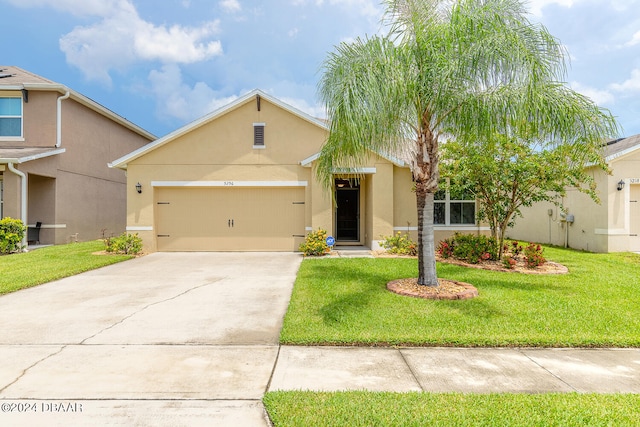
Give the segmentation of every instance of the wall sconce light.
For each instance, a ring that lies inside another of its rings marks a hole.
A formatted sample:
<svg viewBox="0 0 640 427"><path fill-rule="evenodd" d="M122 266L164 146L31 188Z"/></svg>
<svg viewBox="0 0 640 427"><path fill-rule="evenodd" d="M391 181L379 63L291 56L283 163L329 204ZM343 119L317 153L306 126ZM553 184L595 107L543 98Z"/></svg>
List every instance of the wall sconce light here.
<svg viewBox="0 0 640 427"><path fill-rule="evenodd" d="M339 188L349 188L351 187L350 182L348 179L336 179L335 182L336 187Z"/></svg>
<svg viewBox="0 0 640 427"><path fill-rule="evenodd" d="M619 191L623 190L625 184L624 180L620 180L617 184L617 190Z"/></svg>
<svg viewBox="0 0 640 427"><path fill-rule="evenodd" d="M142 185L138 182L135 186L137 193L139 193L139 195L142 191Z"/></svg>

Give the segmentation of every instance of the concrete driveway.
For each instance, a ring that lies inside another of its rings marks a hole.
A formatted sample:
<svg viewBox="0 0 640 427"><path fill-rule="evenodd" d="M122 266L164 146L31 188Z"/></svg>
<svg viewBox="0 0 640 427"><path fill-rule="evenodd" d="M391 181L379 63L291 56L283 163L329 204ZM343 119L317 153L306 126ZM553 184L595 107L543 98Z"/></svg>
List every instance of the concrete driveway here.
<svg viewBox="0 0 640 427"><path fill-rule="evenodd" d="M294 253L156 253L133 260L0 297L0 425L234 425L268 425L260 399L268 387L278 352L278 336L302 256Z"/></svg>

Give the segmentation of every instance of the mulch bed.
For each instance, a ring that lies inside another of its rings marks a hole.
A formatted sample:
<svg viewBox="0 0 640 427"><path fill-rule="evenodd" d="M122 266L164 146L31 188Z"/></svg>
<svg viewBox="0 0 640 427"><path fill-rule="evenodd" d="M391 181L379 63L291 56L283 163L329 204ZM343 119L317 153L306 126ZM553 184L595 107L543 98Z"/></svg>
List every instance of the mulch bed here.
<svg viewBox="0 0 640 427"><path fill-rule="evenodd" d="M387 285L387 289L396 294L426 299L445 300L463 300L473 298L478 296L478 290L471 284L438 278L440 286L433 287L418 285L416 277L391 281ZM486 261L476 264L471 264L458 260L449 258L445 259L437 257L438 262L463 266L465 267L514 273L531 274L564 274L568 273L568 269L563 265L553 262L546 261L543 265L534 268L527 268L524 262L520 261L511 269L506 269L500 261ZM395 255L383 253L375 253L376 256L387 257L392 257Z"/></svg>
<svg viewBox="0 0 640 427"><path fill-rule="evenodd" d="M417 278L408 278L395 280L387 283L387 289L397 294L407 296L427 299L446 300L458 300L469 299L478 296L478 291L473 285L466 283L450 280L438 278L439 286L437 287L418 285Z"/></svg>

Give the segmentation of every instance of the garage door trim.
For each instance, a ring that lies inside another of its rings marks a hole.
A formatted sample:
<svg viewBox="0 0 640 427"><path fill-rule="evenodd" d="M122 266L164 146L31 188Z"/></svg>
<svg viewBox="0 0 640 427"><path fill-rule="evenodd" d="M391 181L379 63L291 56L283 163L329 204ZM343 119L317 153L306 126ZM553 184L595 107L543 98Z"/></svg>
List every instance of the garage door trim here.
<svg viewBox="0 0 640 427"><path fill-rule="evenodd" d="M249 181L227 180L225 181L151 181L151 187L308 187L308 181Z"/></svg>

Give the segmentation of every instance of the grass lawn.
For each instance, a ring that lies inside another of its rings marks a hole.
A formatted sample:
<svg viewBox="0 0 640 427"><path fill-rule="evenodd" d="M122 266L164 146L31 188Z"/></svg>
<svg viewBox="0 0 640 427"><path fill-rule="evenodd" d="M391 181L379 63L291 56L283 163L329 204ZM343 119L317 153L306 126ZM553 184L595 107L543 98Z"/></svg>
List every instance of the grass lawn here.
<svg viewBox="0 0 640 427"><path fill-rule="evenodd" d="M461 301L433 301L396 295L385 289L388 280L417 276L417 261L413 259L380 258L376 259L306 259L301 265L281 335L282 344L328 344L476 346L613 347L640 347L640 297L640 254L594 254L556 248L545 248L545 258L568 266L570 273L563 275L536 275L480 270L445 264L438 264L439 277L471 283L479 290L479 297Z"/></svg>
<svg viewBox="0 0 640 427"><path fill-rule="evenodd" d="M434 301L401 296L388 292L385 286L389 280L417 276L417 261L409 259L307 259L301 265L281 335L283 344L454 346L635 347L640 346L640 273L640 254L593 254L555 248L545 248L545 258L568 266L569 274L544 276L480 270L444 264L438 264L438 276L470 283L478 288L480 296L471 300L455 301ZM324 392L287 391L266 393L263 402L275 426L544 426L640 426L640 394L488 394L432 393Z"/></svg>
<svg viewBox="0 0 640 427"><path fill-rule="evenodd" d="M39 249L30 252L0 256L0 295L12 292L83 272L130 259L133 256L125 255L93 255L93 253L104 250L104 243L98 240L89 242L52 246Z"/></svg>
<svg viewBox="0 0 640 427"><path fill-rule="evenodd" d="M298 392L270 392L263 399L274 426L321 426L325 427L340 426L502 426L640 426L640 394L606 395L569 393L565 394L497 394L481 395L477 394L389 393L349 392L325 393Z"/></svg>

